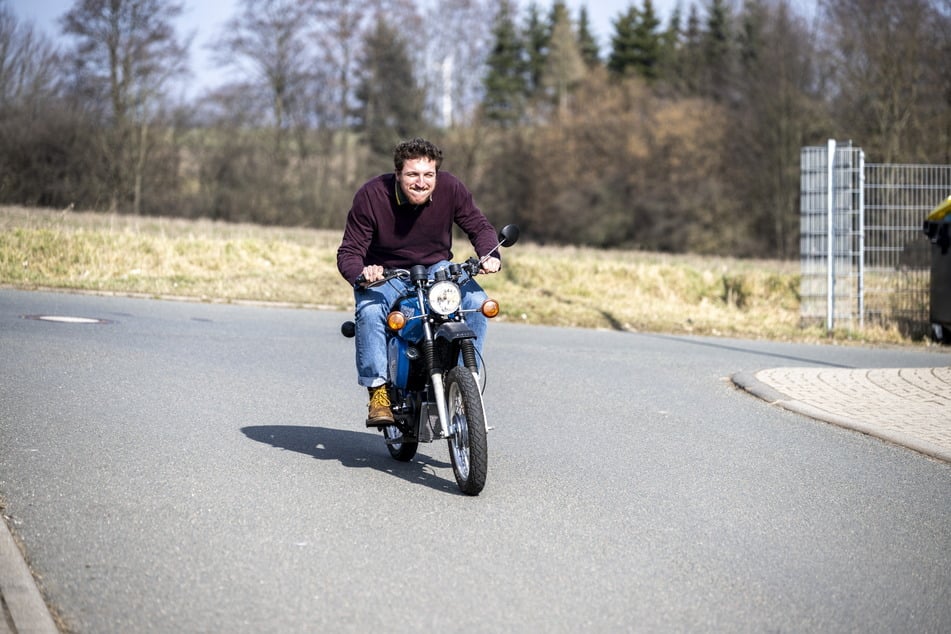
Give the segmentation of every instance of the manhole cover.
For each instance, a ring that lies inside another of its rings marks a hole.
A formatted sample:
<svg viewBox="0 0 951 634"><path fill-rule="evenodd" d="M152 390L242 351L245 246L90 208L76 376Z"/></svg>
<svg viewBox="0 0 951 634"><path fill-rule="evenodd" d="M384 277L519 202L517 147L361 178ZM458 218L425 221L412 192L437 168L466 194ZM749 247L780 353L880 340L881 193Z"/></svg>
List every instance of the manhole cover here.
<svg viewBox="0 0 951 634"><path fill-rule="evenodd" d="M71 316L45 315L26 315L22 317L26 319L69 324L108 324L112 323L110 320L102 319Z"/></svg>

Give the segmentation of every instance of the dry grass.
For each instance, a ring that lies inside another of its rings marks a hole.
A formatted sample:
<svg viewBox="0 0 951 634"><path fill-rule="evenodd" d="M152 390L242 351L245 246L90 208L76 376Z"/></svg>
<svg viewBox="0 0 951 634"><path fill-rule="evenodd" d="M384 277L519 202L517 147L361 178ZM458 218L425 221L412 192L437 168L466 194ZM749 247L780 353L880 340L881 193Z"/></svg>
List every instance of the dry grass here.
<svg viewBox="0 0 951 634"><path fill-rule="evenodd" d="M259 301L348 311L352 306L352 292L336 271L335 254L340 232L227 224L216 222L0 207L0 281L5 286L26 289L46 288L215 301ZM525 239L504 253L505 266L500 274L480 278L480 283L502 304L504 320L537 324L798 341L830 341L821 328L800 328L798 291L799 279L797 262L759 261L533 245ZM857 332L838 332L834 341L913 344L895 330L875 328ZM471 254L465 241L459 241L456 255L461 259Z"/></svg>
<svg viewBox="0 0 951 634"><path fill-rule="evenodd" d="M328 232L226 224L207 221L51 212L43 210L0 207L0 279L6 284L21 288L50 288L191 298L213 301L270 301L301 305L318 305L341 309L349 305L352 297L336 272L334 251L340 238Z"/></svg>

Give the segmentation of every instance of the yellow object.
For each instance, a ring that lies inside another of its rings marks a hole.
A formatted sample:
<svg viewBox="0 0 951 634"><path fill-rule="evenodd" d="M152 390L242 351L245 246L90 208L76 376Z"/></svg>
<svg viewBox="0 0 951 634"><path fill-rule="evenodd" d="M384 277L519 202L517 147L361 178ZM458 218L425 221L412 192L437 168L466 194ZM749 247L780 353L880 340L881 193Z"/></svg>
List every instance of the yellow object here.
<svg viewBox="0 0 951 634"><path fill-rule="evenodd" d="M936 222L940 221L950 214L951 214L951 195L945 201L932 210L927 218L928 221L932 222Z"/></svg>
<svg viewBox="0 0 951 634"><path fill-rule="evenodd" d="M396 331L400 330L406 323L406 316L400 311L393 311L387 315L387 324L390 329Z"/></svg>
<svg viewBox="0 0 951 634"><path fill-rule="evenodd" d="M492 299L488 299L481 305L481 311L486 317L490 318L494 318L499 314L500 310L500 305L496 300Z"/></svg>

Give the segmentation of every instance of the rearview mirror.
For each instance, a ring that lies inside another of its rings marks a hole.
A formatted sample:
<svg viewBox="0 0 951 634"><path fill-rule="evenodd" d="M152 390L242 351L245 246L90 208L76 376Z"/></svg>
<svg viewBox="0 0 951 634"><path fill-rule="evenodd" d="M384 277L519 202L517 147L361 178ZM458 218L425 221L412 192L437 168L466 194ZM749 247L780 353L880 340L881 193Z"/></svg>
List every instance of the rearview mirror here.
<svg viewBox="0 0 951 634"><path fill-rule="evenodd" d="M519 229L517 225L509 224L502 228L499 233L500 246L509 247L516 243L519 237Z"/></svg>

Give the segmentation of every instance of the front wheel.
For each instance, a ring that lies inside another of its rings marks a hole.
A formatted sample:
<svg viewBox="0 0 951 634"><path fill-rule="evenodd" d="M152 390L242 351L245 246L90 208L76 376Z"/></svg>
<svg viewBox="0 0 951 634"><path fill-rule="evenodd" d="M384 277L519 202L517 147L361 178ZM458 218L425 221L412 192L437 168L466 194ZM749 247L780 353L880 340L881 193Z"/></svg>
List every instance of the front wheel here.
<svg viewBox="0 0 951 634"><path fill-rule="evenodd" d="M460 489L467 495L478 495L484 487L487 474L487 445L486 426L481 395L471 371L464 367L458 365L449 371L446 382L446 398L450 429L448 442L451 461L455 478Z"/></svg>

